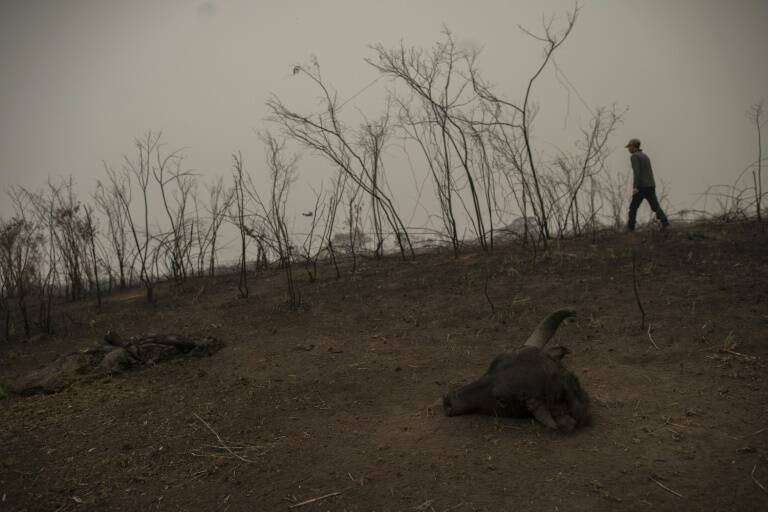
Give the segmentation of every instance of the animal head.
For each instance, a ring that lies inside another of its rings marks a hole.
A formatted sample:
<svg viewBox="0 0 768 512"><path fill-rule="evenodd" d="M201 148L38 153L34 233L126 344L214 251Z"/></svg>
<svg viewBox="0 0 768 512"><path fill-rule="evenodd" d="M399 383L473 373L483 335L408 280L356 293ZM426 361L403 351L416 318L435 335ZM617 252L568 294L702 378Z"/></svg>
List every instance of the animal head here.
<svg viewBox="0 0 768 512"><path fill-rule="evenodd" d="M452 390L443 398L444 412L449 416L476 413L516 417L532 416L547 427L568 433L578 426L586 425L589 420L589 397L581 387L577 378L562 364L562 358L570 352L565 346L545 347L564 319L575 316L575 311L568 309L561 309L550 314L537 327L521 348L497 356L483 376L458 389Z"/></svg>

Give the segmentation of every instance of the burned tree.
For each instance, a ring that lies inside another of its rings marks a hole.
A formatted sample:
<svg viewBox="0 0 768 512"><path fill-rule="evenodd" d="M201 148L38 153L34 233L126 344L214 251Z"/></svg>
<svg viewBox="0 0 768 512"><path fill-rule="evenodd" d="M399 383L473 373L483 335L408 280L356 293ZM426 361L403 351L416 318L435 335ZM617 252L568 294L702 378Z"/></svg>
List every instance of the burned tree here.
<svg viewBox="0 0 768 512"><path fill-rule="evenodd" d="M233 168L234 196L233 207L234 211L232 217L234 218L233 223L237 226L240 238L240 256L238 264L238 273L239 277L238 286L239 294L241 298L248 298L249 292L247 277L247 262L246 258L248 226L246 222L245 184L245 180L242 155L238 152L237 156L233 154Z"/></svg>
<svg viewBox="0 0 768 512"><path fill-rule="evenodd" d="M363 230L362 209L362 200L359 187L352 186L347 189L345 198L346 215L344 221L347 229L346 233L337 233L334 237L333 242L335 246L352 258L352 273L355 273L357 269L357 257L360 251L367 243L368 237Z"/></svg>
<svg viewBox="0 0 768 512"><path fill-rule="evenodd" d="M2 276L3 298L3 308L5 312L5 338L10 337L11 315L12 310L10 304L15 303L21 317L25 337L30 338L32 330L32 321L29 300L35 285L37 268L42 264L41 251L44 239L37 226L32 220L26 218L22 210L19 215L7 221L0 220L0 276Z"/></svg>
<svg viewBox="0 0 768 512"><path fill-rule="evenodd" d="M84 237L86 221L83 214L82 203L77 199L73 179L69 177L56 183L49 179L47 190L36 193L20 188L13 189L12 197L18 211L29 207L38 223L47 226L49 231L50 261L54 277L60 267L67 298L74 301L80 299L86 291L86 280L93 289L92 275L88 263L88 245Z"/></svg>
<svg viewBox="0 0 768 512"><path fill-rule="evenodd" d="M756 131L757 141L758 156L753 168L752 173L755 195L755 204L756 214L758 222L762 222L762 201L763 197L762 180L762 166L763 162L762 149L762 126L764 122L762 118L764 113L764 102L762 99L751 106L746 115L749 120L754 123Z"/></svg>
<svg viewBox="0 0 768 512"><path fill-rule="evenodd" d="M209 201L206 209L209 216L207 228L202 229L201 220L197 218L198 240L198 273L202 276L206 258L208 259L208 276L214 277L217 258L217 247L219 232L234 198L234 189L224 189L223 180L220 176L208 187Z"/></svg>
<svg viewBox="0 0 768 512"><path fill-rule="evenodd" d="M319 227L327 215L332 212L326 210L326 206L333 206L332 198L328 205L324 200L326 195L322 190L319 192L315 192L315 201L312 210L302 213L302 216L309 218L309 229L305 236L300 251L300 255L304 263L304 267L310 283L315 283L318 276L317 262L322 249L325 238L324 233L317 233ZM317 239L319 244L314 244Z"/></svg>
<svg viewBox="0 0 768 512"><path fill-rule="evenodd" d="M99 264L96 252L96 233L97 235L96 225L92 213L92 208L86 205L84 208L85 224L83 227L83 237L90 251L93 274L93 280L95 284L95 289L97 300L97 310L100 314L102 307L101 287L100 286L98 268Z"/></svg>
<svg viewBox="0 0 768 512"><path fill-rule="evenodd" d="M60 263L60 245L59 226L57 222L57 216L58 208L54 193L57 189L49 182L50 194L41 193L35 194L20 188L13 188L10 194L18 216L22 218L27 218L27 210L31 209L43 236L43 249L47 253L40 258L45 263L37 266L38 316L38 323L42 332L50 334L54 330L53 319L54 296L60 288L62 277L60 270L64 265ZM66 272L63 280L66 284Z"/></svg>
<svg viewBox="0 0 768 512"><path fill-rule="evenodd" d="M303 74L312 80L320 89L324 112L317 115L306 115L293 111L275 96L266 102L271 113L270 120L276 123L291 138L321 155L342 171L371 198L372 203L379 205L383 220L390 228L403 258L415 256L408 232L398 213L394 203L384 189L380 173L374 174L373 161L370 156L370 139L366 139L365 132L350 130L341 120L339 116L340 107L336 94L332 92L322 78L317 61L307 67L299 66L294 67L294 74ZM372 134L380 138L374 144L380 144L383 139L376 129ZM383 120L387 118L389 114L384 114L378 128L385 127Z"/></svg>
<svg viewBox="0 0 768 512"><path fill-rule="evenodd" d="M126 288L127 284L126 277L129 258L128 232L126 224L126 217L120 201L120 196L127 194L125 181L119 179L117 183L113 182L105 185L99 181L94 196L95 201L107 223L109 250L116 260L120 289Z"/></svg>
<svg viewBox="0 0 768 512"><path fill-rule="evenodd" d="M161 153L161 132L154 133L150 131L142 138L137 138L134 142L137 152L136 156L133 160L124 154L124 165L119 173L107 167L107 174L112 185L112 189L120 205L135 247L135 257L139 263L139 278L145 287L147 302L154 302L154 291L157 273L153 267L157 262L157 251L153 243L154 238L150 230L149 205L149 186L152 175L154 160L163 161ZM132 179L136 180L142 201L143 218L139 218L131 211L132 195Z"/></svg>
<svg viewBox="0 0 768 512"><path fill-rule="evenodd" d="M383 160L382 155L385 144L390 131L389 126L389 111L387 107L386 114L376 121L367 123L362 127L359 144L362 149L361 155L370 170L371 186L372 190L380 190L382 186L383 168ZM374 241L374 256L380 258L383 254L384 237L381 212L384 207L380 195L370 194L372 222Z"/></svg>
<svg viewBox="0 0 768 512"><path fill-rule="evenodd" d="M394 99L400 108L399 119L408 139L415 141L424 155L433 178L436 194L440 205L445 234L450 239L454 254L458 252L459 241L456 222L455 203L464 206L469 221L480 245L484 250L488 249L488 233L485 225L491 220L484 217L482 209L483 194L488 192L487 188L479 186L478 180L484 172L482 155L476 153L478 139L474 136L471 123L474 96L468 74L460 66L467 67L477 56L477 51L459 50L450 32L444 29L444 40L438 43L429 51L403 45L389 50L380 44L372 46L377 58L365 60L383 75L395 78L407 86L410 96ZM461 192L463 188L467 189L471 206L467 209Z"/></svg>
<svg viewBox="0 0 768 512"><path fill-rule="evenodd" d="M293 273L293 267L294 251L286 223L286 205L290 187L295 179L298 155L285 155L285 142L277 140L271 133L267 132L260 136L265 146L267 167L269 172L270 194L268 200L264 201L250 180L246 190L254 204L259 210L256 215L266 229L273 249L277 254L280 266L285 273L288 296L288 304L290 309L296 309L301 303L301 296L296 284Z"/></svg>
<svg viewBox="0 0 768 512"><path fill-rule="evenodd" d="M340 271L337 258L336 247L333 240L338 208L342 200L344 192L346 188L346 174L339 170L336 177L333 181L333 186L331 191L328 195L327 213L325 225L322 235L322 241L327 249L329 261L335 266L336 278L340 278Z"/></svg>
<svg viewBox="0 0 768 512"><path fill-rule="evenodd" d="M187 230L187 208L190 196L195 184L194 177L190 172L183 170L181 166L183 158L181 149L162 155L159 144L151 154L152 160L151 165L152 175L158 186L164 210L167 216L171 229L167 236L168 242L168 263L174 280L178 282L185 281L190 270L187 264L187 258L192 239L191 230ZM161 133L157 133L158 142Z"/></svg>
<svg viewBox="0 0 768 512"><path fill-rule="evenodd" d="M568 14L563 29L557 30L554 26L554 18L545 19L542 24L542 32L537 34L520 27L523 32L543 45L543 58L538 67L528 80L522 101L518 103L504 99L492 92L490 85L483 80L474 64L470 67L470 75L475 91L489 106L489 111L494 113L496 119L494 124L503 128L510 128L519 133L522 139L506 139L522 142L522 152L514 157L522 156L523 158L516 161L521 170L529 173L532 184L533 197L529 204L538 225L540 238L545 242L550 238L549 219L549 209L546 204L541 177L534 154L532 127L537 108L531 99L534 85L557 51L569 36L577 20L579 9L578 8Z"/></svg>
<svg viewBox="0 0 768 512"><path fill-rule="evenodd" d="M598 107L587 127L581 129L581 138L576 142L576 152L571 153L562 151L556 160L556 168L560 173L559 179L555 178L554 188L563 190L551 194L557 198L551 201L550 211L557 225L557 236L561 238L565 235L570 222L570 232L577 236L582 235L584 224L594 226L597 213L594 200L597 193L595 179L604 169L605 161L609 154L608 139L621 121L625 111L619 113L615 106L610 108ZM588 184L592 186L585 199L588 203L584 209L581 201L583 192Z"/></svg>

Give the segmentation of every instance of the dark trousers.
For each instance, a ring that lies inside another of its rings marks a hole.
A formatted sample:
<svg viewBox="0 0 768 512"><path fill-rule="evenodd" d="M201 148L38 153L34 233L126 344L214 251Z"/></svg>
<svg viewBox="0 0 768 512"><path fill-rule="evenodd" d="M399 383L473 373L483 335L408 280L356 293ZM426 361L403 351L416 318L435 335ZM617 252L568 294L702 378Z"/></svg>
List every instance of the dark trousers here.
<svg viewBox="0 0 768 512"><path fill-rule="evenodd" d="M658 201L655 191L655 187L639 187L638 192L633 195L631 201L629 208L628 230L635 230L637 211L640 205L644 199L647 200L651 208L655 213L657 218L664 226L668 225L668 220Z"/></svg>

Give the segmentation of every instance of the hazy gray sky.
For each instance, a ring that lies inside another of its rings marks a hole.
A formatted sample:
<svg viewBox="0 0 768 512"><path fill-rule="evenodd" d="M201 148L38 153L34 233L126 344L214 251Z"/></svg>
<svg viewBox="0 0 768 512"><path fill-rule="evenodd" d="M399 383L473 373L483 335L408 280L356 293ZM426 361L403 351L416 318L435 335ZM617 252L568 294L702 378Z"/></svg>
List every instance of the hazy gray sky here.
<svg viewBox="0 0 768 512"><path fill-rule="evenodd" d="M518 99L541 54L539 46L519 32L518 24L536 29L543 14L563 14L574 6L572 1L338 0L307 1L184 0L0 0L0 190L16 183L37 189L50 176L73 174L84 198L93 190L95 179L103 176L101 161L119 163L121 155L132 151L132 138L151 129L162 129L169 147L188 146L187 163L204 175L230 174L231 153L241 150L252 173L262 168L261 144L253 131L266 129L264 102L272 92L301 109L316 109L316 91L308 81L291 75L291 67L317 55L325 77L345 99L352 96L378 76L362 59L372 55L367 44L431 46L445 24L461 44L482 47L481 70L509 98ZM728 182L756 156L755 135L743 113L750 104L768 93L768 0L584 0L580 17L572 35L557 56L557 63L590 106L616 103L630 110L612 142L618 148L609 162L614 173L629 173L626 139L638 136L653 159L656 175L667 184L673 204L683 208L709 184ZM542 107L535 132L540 144L566 146L577 137L578 122L586 119L586 110L573 95L566 119L567 92L549 68L535 94ZM344 110L354 120L357 108L373 117L380 112L385 82L361 93ZM412 178L389 166L390 182L407 190ZM301 173L311 184L312 158L302 158ZM0 216L10 213L5 198L1 199Z"/></svg>

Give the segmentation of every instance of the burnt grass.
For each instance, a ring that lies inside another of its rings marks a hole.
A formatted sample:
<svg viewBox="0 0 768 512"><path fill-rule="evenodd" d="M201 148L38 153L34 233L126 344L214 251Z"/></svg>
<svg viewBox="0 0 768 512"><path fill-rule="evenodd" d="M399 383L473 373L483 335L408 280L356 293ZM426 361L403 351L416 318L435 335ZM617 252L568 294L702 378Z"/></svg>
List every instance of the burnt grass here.
<svg viewBox="0 0 768 512"><path fill-rule="evenodd" d="M419 255L414 261L362 259L354 275L345 267L339 280L328 266L313 285L297 270L305 308L287 311L283 276L278 270L251 275L249 299L237 297L237 275L191 280L183 285L161 284L155 305L145 305L141 289L112 293L97 316L92 302L63 305L69 319L66 336L0 343L0 381L6 389L20 376L64 354L95 344L108 328L129 336L155 332L217 337L227 345L210 358L181 360L76 384L57 394L0 399L0 510L58 511L103 510L233 511L270 510L426 511L521 510L768 510L768 421L768 237L763 226L747 223L676 226L667 234L652 231L555 242L537 256L515 244L498 247L490 256L468 249L457 258L439 251ZM593 425L568 436L550 432L532 421L478 416L446 417L435 403L450 387L480 376L497 353L520 344L547 313L565 305L577 309L577 321L562 325L553 341L572 350L566 361L593 398ZM647 323L642 329L632 279L632 251Z"/></svg>

